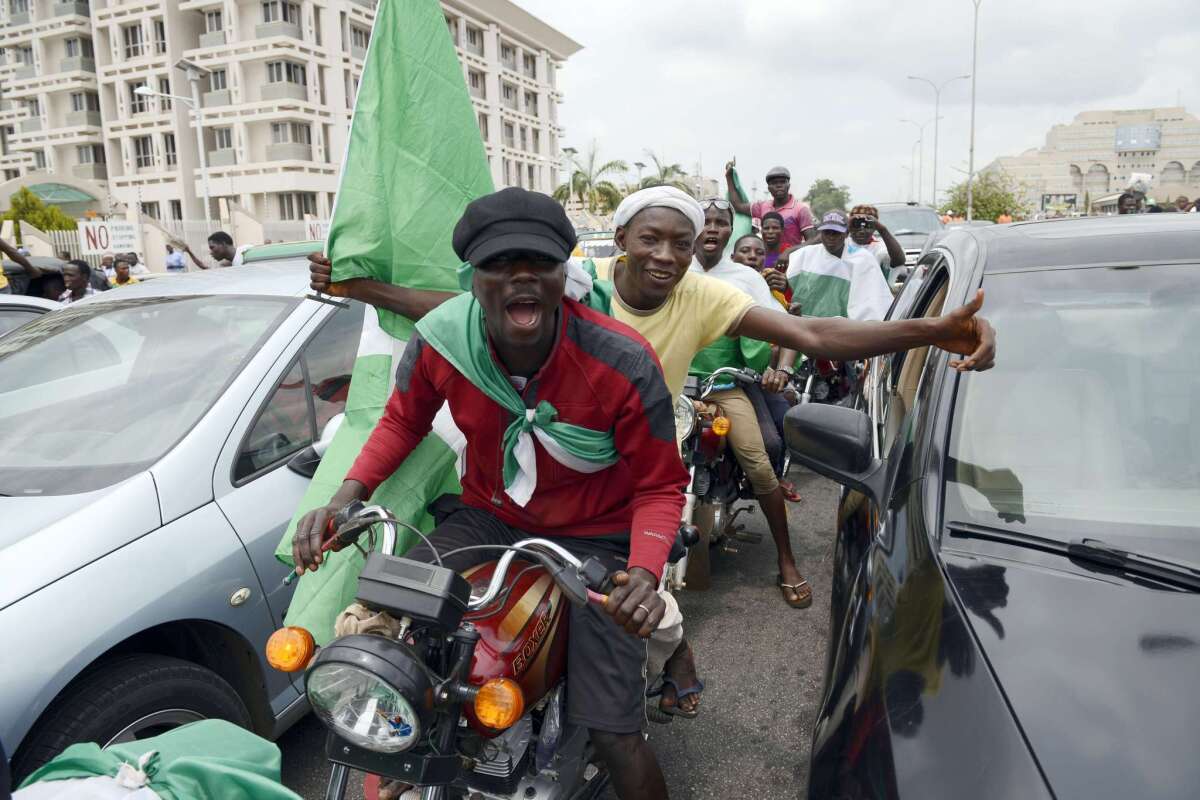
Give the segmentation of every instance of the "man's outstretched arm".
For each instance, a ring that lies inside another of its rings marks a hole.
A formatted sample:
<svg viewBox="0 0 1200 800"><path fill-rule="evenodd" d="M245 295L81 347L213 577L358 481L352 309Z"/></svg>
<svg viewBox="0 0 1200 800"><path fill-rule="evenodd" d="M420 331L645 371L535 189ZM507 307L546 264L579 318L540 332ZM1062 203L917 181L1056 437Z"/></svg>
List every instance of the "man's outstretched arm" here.
<svg viewBox="0 0 1200 800"><path fill-rule="evenodd" d="M41 276L45 271L35 266L13 246L1 239L0 240L0 253L2 253L12 261L23 268L25 274L29 280L33 280Z"/></svg>
<svg viewBox="0 0 1200 800"><path fill-rule="evenodd" d="M808 355L836 360L855 360L930 345L967 357L950 361L950 366L960 371L985 370L993 367L995 358L995 333L988 321L976 315L982 306L984 295L982 288L969 303L941 317L879 322L856 321L838 317L828 318L798 317L770 312L757 308L749 309L735 329L729 331L729 336L748 336L802 352Z"/></svg>
<svg viewBox="0 0 1200 800"><path fill-rule="evenodd" d="M394 312L414 322L418 321L427 313L455 295L448 292L407 288L367 278L357 278L334 283L331 279L331 261L320 252L309 254L310 270L310 287L317 292L353 299Z"/></svg>

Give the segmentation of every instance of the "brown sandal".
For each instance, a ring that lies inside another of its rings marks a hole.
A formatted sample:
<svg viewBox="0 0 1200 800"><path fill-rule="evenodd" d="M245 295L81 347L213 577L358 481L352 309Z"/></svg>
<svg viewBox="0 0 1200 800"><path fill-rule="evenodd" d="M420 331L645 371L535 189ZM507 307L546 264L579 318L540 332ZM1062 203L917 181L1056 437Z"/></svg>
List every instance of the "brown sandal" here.
<svg viewBox="0 0 1200 800"><path fill-rule="evenodd" d="M777 584L780 588L785 601L791 608L802 609L810 607L813 601L811 588L806 578L795 584L787 584L783 582L782 574L777 577ZM807 591L801 592L802 587Z"/></svg>

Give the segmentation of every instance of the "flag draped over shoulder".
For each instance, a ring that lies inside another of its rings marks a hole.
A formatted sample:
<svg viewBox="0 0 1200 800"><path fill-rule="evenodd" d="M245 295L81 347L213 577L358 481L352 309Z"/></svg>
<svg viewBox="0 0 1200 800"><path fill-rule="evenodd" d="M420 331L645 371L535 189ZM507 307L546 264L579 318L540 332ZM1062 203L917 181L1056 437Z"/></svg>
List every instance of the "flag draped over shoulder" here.
<svg viewBox="0 0 1200 800"><path fill-rule="evenodd" d="M363 277L413 288L459 291L457 271L460 264L451 247L452 230L467 203L493 189L473 107L439 4L433 0L382 0L379 5L356 104L327 246L335 281ZM393 387L394 370L414 323L390 311L367 312L342 425L327 450L303 500L275 553L280 560L291 564L291 540L299 517L332 498L381 415ZM461 451L462 437L444 407L431 432L394 474L376 489L371 500L388 508L397 518L427 531L433 525L425 506L442 493L461 491L456 449ZM353 599L364 557L354 548L327 555L319 570L302 575L288 610L286 623L307 628L321 645L332 639L334 619ZM402 552L412 544L412 534L404 534L396 552Z"/></svg>

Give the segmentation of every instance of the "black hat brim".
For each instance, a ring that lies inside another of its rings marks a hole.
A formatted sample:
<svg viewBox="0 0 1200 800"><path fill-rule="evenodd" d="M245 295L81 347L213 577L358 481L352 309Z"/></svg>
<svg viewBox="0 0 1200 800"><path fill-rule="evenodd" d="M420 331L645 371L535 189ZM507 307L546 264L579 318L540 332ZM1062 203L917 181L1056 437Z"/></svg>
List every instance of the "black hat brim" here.
<svg viewBox="0 0 1200 800"><path fill-rule="evenodd" d="M561 239L532 231L521 231L501 234L489 237L480 242L466 254L468 262L477 267L499 256L511 253L529 253L553 259L561 263L566 262L570 256L570 252Z"/></svg>

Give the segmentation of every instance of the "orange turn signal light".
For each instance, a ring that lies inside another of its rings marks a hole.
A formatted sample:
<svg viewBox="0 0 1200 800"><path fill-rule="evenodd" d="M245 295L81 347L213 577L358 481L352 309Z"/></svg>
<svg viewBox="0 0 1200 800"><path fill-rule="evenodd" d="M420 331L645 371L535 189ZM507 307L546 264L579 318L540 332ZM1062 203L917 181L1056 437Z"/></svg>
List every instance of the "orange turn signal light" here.
<svg viewBox="0 0 1200 800"><path fill-rule="evenodd" d="M711 429L713 433L719 436L724 436L728 434L731 428L731 421L727 418L722 416L718 416L713 419Z"/></svg>
<svg viewBox="0 0 1200 800"><path fill-rule="evenodd" d="M474 701L475 716L481 724L492 730L505 730L520 720L524 711L524 700L522 690L516 682L507 678L493 678L480 686Z"/></svg>
<svg viewBox="0 0 1200 800"><path fill-rule="evenodd" d="M274 669L284 672L294 672L304 669L311 659L315 650L315 644L311 633L302 627L289 626L277 630L270 636L266 646L266 655L268 662Z"/></svg>

